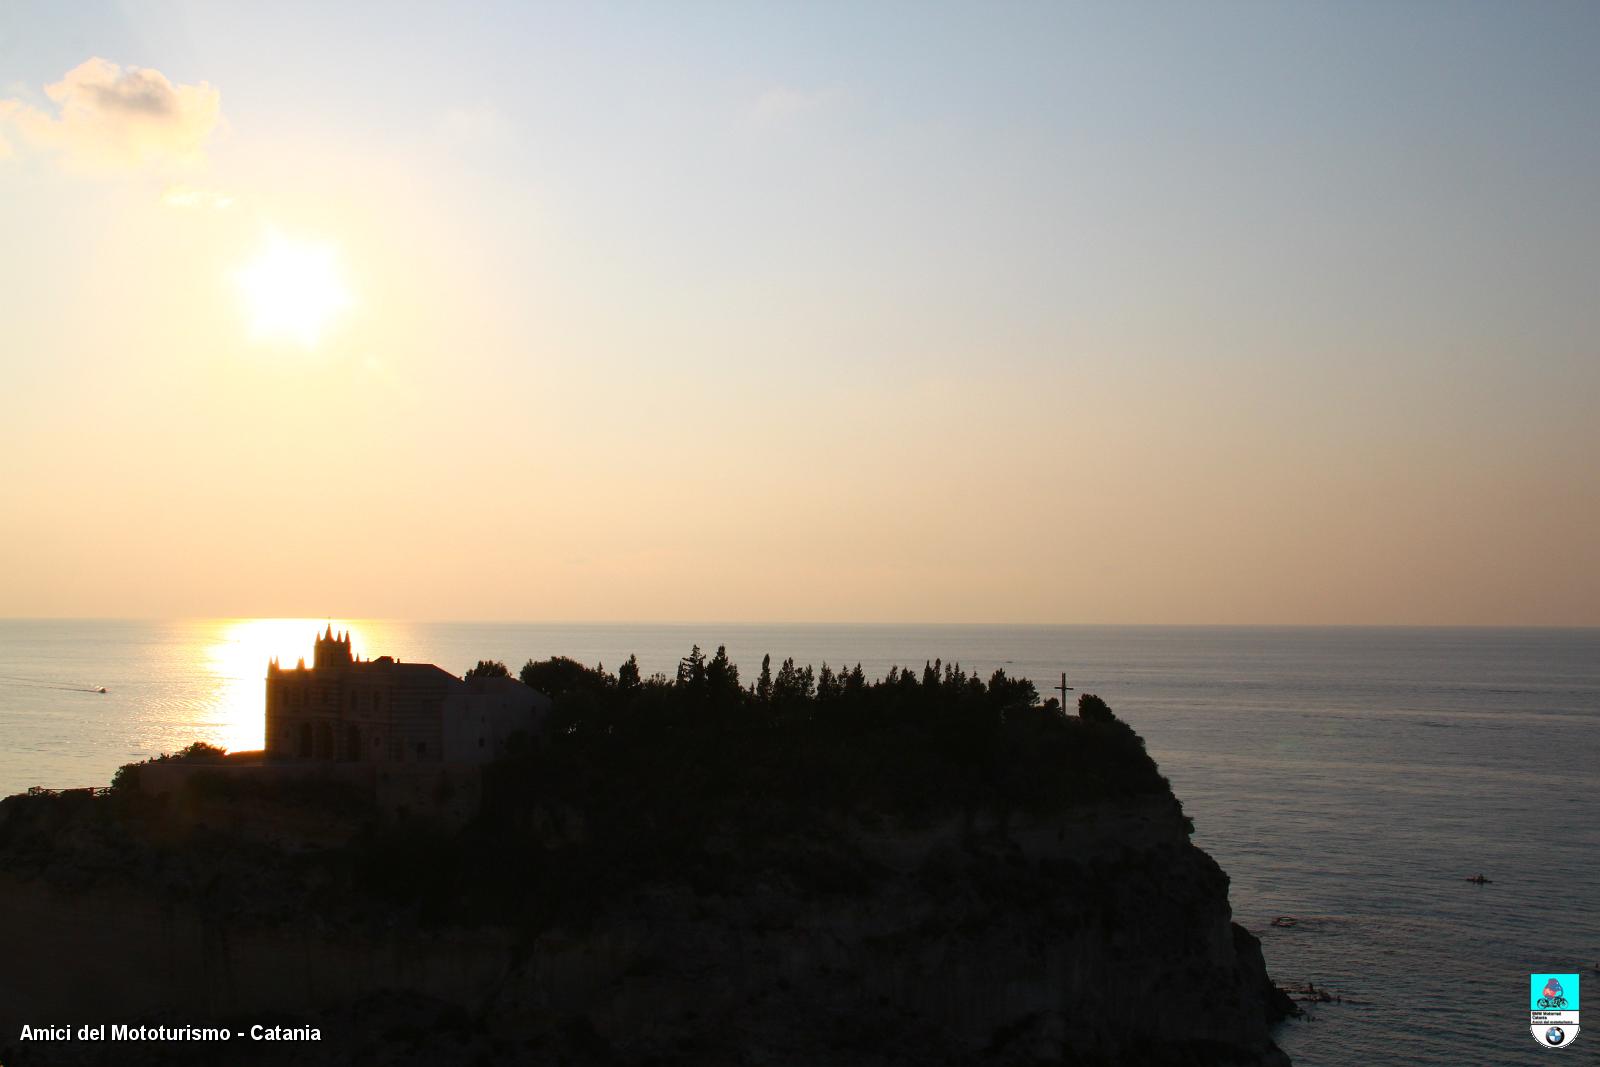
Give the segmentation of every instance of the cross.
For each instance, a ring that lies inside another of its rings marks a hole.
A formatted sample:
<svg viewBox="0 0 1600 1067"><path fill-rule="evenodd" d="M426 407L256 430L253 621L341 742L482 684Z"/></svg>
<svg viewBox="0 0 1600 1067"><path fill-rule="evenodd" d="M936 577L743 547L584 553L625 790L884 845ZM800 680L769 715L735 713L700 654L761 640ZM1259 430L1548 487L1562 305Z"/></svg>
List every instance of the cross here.
<svg viewBox="0 0 1600 1067"><path fill-rule="evenodd" d="M1067 700L1066 696L1067 692L1073 689L1066 684L1066 677L1065 672L1062 672L1060 685L1054 688L1061 692L1061 707L1065 710L1067 704Z"/></svg>

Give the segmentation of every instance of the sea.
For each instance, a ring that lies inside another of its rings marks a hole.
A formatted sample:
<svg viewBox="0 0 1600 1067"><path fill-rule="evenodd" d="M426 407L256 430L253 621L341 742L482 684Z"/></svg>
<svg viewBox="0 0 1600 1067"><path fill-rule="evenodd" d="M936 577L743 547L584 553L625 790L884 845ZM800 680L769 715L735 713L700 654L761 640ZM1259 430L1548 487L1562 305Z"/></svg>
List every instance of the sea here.
<svg viewBox="0 0 1600 1067"><path fill-rule="evenodd" d="M1261 936L1270 972L1282 984L1312 984L1336 998L1281 1026L1276 1038L1299 1067L1408 1064L1600 1063L1600 1026L1559 1052L1539 1048L1528 1029L1528 981L1533 972L1578 972L1600 994L1600 629L1247 628L423 623L363 620L45 621L0 620L0 793L106 784L117 766L202 740L237 750L260 747L264 672L270 656L292 666L327 624L351 631L356 653L432 662L460 674L481 659L503 660L515 671L526 659L564 655L612 669L635 653L644 672L671 672L692 645L726 648L748 682L765 655L836 667L859 664L871 676L940 658L986 676L997 668L1032 679L1047 697L1066 675L1069 697L1096 692L1138 730L1195 822L1195 840L1229 872L1234 918ZM1129 1005L1130 1019L1160 1005Z"/></svg>

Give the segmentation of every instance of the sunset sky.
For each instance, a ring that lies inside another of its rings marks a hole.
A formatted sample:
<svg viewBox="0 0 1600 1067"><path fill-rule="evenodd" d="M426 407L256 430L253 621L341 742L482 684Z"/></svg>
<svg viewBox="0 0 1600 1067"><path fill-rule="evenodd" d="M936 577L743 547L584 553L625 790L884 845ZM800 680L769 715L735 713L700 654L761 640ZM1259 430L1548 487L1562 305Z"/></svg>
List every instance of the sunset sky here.
<svg viewBox="0 0 1600 1067"><path fill-rule="evenodd" d="M530 5L7 3L0 18L0 616L380 616L427 619L1600 625L1600 5L1578 3Z"/></svg>

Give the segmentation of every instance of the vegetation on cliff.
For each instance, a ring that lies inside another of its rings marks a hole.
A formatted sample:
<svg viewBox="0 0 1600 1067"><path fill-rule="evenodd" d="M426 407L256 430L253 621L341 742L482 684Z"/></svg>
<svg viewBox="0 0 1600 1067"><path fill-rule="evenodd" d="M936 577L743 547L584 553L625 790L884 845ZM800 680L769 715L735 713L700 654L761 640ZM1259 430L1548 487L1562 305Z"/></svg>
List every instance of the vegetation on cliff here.
<svg viewBox="0 0 1600 1067"><path fill-rule="evenodd" d="M1040 705L1034 684L997 670L986 680L938 661L869 681L860 667L839 671L764 660L755 682L745 685L722 647L708 657L696 646L680 663L675 677L642 675L632 657L614 674L561 658L525 664L520 677L555 700L549 728L486 773L482 816L464 832L436 840L425 878L396 881L401 871L416 869L416 837L370 855L366 881L377 890L452 904L471 897L496 914L531 898L569 918L601 906L611 893L667 879L685 879L706 892L730 892L763 878L780 877L815 892L869 892L876 861L852 849L844 824L879 821L924 825L953 816L1041 816L1099 802L1155 797L1177 804L1138 735L1095 696L1085 696L1075 717L1051 701ZM499 673L493 663L479 663L475 672Z"/></svg>
<svg viewBox="0 0 1600 1067"><path fill-rule="evenodd" d="M770 796L820 807L859 809L864 806L911 816L974 806L1043 811L1088 801L1170 791L1137 735L1094 696L1083 697L1080 716L1069 716L1052 700L1041 706L1033 683L996 670L987 680L936 661L916 670L893 668L881 679L868 680L859 665L844 671L763 660L758 678L746 687L723 647L708 657L696 646L678 665L676 677L642 677L632 657L614 674L559 658L525 664L520 677L556 702L544 744L530 745L499 774L502 802L556 788L573 800L607 803L621 793L639 802L679 795L687 800L738 804Z"/></svg>

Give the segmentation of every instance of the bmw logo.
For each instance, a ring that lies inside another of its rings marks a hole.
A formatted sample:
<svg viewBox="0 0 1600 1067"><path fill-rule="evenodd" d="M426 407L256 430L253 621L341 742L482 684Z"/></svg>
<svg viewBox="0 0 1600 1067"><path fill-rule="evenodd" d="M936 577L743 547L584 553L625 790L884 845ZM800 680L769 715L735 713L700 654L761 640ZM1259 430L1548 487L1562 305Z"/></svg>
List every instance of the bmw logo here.
<svg viewBox="0 0 1600 1067"><path fill-rule="evenodd" d="M1562 1044L1565 1039L1565 1032L1560 1026L1552 1026L1547 1029L1545 1036L1548 1045L1555 1046Z"/></svg>

